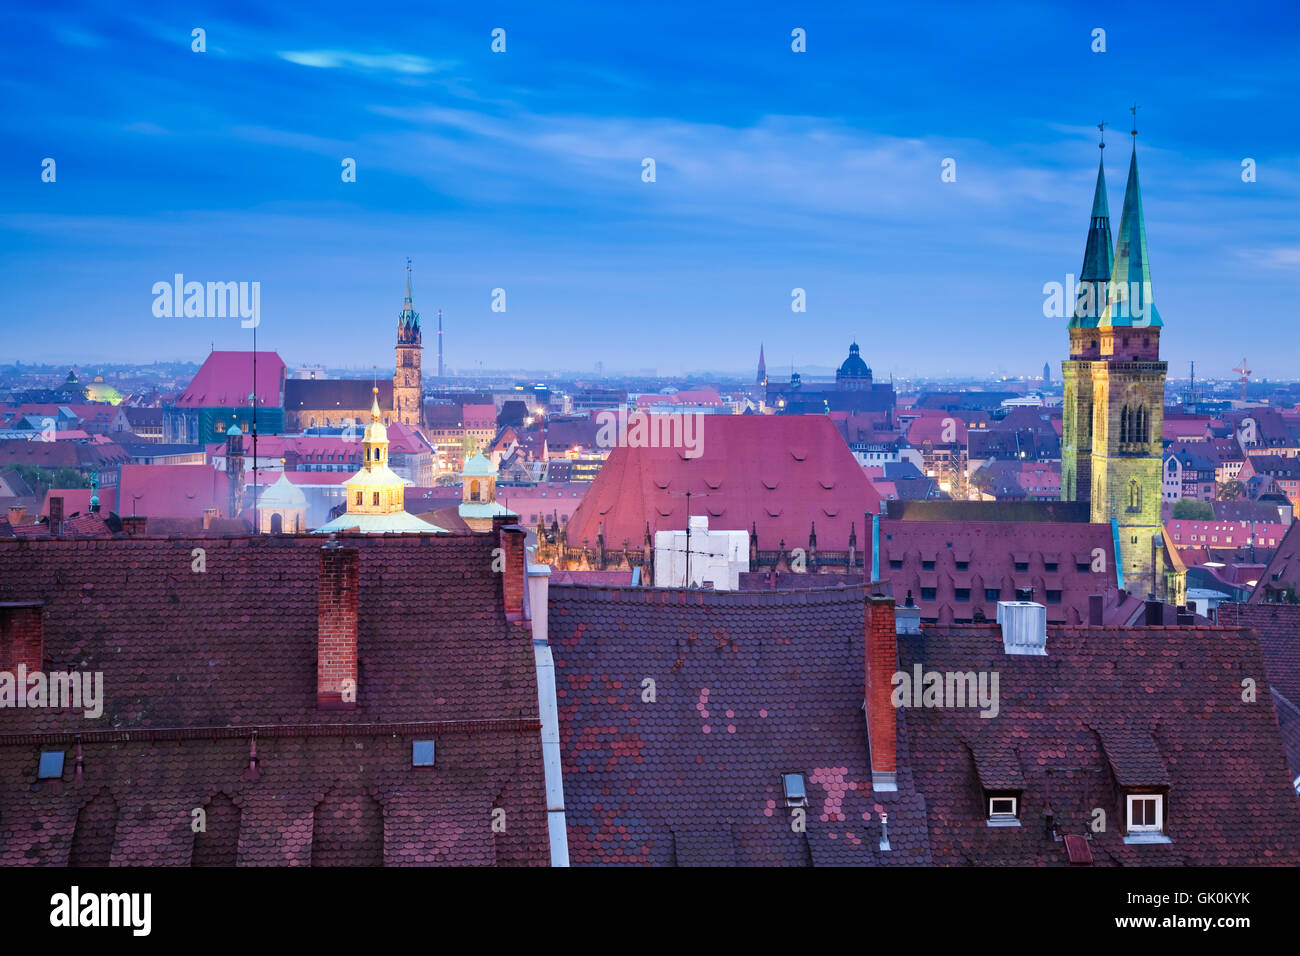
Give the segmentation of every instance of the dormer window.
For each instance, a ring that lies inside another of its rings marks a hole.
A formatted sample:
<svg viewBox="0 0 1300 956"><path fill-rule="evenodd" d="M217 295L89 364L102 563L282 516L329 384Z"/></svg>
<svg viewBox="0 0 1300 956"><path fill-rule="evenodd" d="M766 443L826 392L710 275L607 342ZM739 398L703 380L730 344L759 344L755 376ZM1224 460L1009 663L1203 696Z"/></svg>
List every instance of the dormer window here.
<svg viewBox="0 0 1300 956"><path fill-rule="evenodd" d="M782 778L782 783L785 802L787 807L801 807L807 805L806 788L803 773L783 773Z"/></svg>
<svg viewBox="0 0 1300 956"><path fill-rule="evenodd" d="M1164 814L1163 805L1163 794L1137 794L1129 793L1127 797L1127 830L1130 835L1139 834L1147 834L1158 835L1163 833Z"/></svg>
<svg viewBox="0 0 1300 956"><path fill-rule="evenodd" d="M1003 826L1019 826L1020 791L985 791L988 826L994 827Z"/></svg>
<svg viewBox="0 0 1300 956"><path fill-rule="evenodd" d="M1170 843L1169 836L1165 836L1165 793L1130 793L1125 794L1125 820L1126 826L1125 843Z"/></svg>

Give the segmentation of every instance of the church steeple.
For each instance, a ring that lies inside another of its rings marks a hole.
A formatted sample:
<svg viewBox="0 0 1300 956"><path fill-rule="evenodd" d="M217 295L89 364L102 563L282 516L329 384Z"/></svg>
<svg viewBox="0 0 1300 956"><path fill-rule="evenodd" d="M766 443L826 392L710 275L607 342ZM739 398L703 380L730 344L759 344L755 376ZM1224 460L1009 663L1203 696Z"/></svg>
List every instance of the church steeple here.
<svg viewBox="0 0 1300 956"><path fill-rule="evenodd" d="M1104 152L1100 158L1083 264L1080 274L1078 293L1070 328L1096 328L1106 305L1106 295L1113 266L1112 243L1104 169ZM1099 150L1105 151L1104 137L1099 144ZM1097 128L1104 134L1105 123L1100 123Z"/></svg>
<svg viewBox="0 0 1300 956"><path fill-rule="evenodd" d="M1136 105L1130 109L1134 113L1133 146L1108 296L1109 301L1100 323L1102 327L1123 327L1158 328L1163 324L1153 299L1145 228L1136 157Z"/></svg>
<svg viewBox="0 0 1300 956"><path fill-rule="evenodd" d="M408 258L406 270L405 295L402 309L399 314L394 379L394 420L402 424L417 427L423 426L423 398L421 364L422 352L422 336L418 312L413 309L411 264Z"/></svg>
<svg viewBox="0 0 1300 956"><path fill-rule="evenodd" d="M765 363L764 347L760 343L760 353L757 370L757 384L761 387L765 387L767 383L767 375Z"/></svg>
<svg viewBox="0 0 1300 956"><path fill-rule="evenodd" d="M418 532L426 533L445 530L406 512L404 506L404 487L408 482L389 468L389 441L378 399L378 388L374 387L370 422L366 428L362 439L363 461L361 469L345 482L346 512L317 529L316 533L354 529L367 533Z"/></svg>

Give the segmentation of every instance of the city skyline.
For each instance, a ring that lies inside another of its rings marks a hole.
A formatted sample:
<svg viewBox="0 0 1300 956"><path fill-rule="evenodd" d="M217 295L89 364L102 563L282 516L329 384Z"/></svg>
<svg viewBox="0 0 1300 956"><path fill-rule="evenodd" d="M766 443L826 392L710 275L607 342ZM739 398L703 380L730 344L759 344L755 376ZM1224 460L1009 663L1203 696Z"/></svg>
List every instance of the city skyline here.
<svg viewBox="0 0 1300 956"><path fill-rule="evenodd" d="M348 21L345 13L103 18L84 9L8 48L11 87L27 118L4 120L9 211L0 220L11 354L26 361L198 360L215 348L251 348L251 334L234 320L154 317L150 287L179 273L200 281L261 283L260 348L279 350L290 364L384 364L400 303L406 257L415 263L415 305L426 320L444 310L448 367L655 368L659 374L752 367L761 341L772 369L835 365L855 339L880 376L1028 374L1063 351L1065 320L1043 316L1043 285L1077 273L1095 174L1097 122L1107 121L1112 205L1127 161L1128 106L1136 100L1154 289L1171 328L1166 347L1171 369L1227 378L1232 364L1216 339L1245 313L1266 335L1283 336L1294 307L1300 251L1281 205L1300 195L1294 125L1276 122L1297 90L1293 75L1271 70L1297 32L1295 12L1271 4L1220 28L1193 16L1175 22L1078 6L1027 29L1010 10L977 13L939 4L931 34L907 14L807 13L766 8L743 22L720 12L635 18L594 8L545 17L518 6L442 22L411 14L402 28ZM1284 344L1250 359L1259 377L1287 377L1296 357ZM1236 78L1230 85L1198 68L1211 61ZM792 289L806 290L807 313L791 312ZM793 28L806 30L807 53L790 49ZM43 158L56 160L56 182L41 182ZM340 164L355 158L356 182L341 182ZM643 158L656 159L656 182L642 182ZM496 27L506 30L506 52L491 52ZM493 289L505 289L506 311L492 312ZM955 160L956 182L943 182L943 160ZM1092 52L1096 28L1105 29L1106 52ZM204 29L204 52L193 52L192 28ZM1255 160L1256 181L1243 182L1243 160ZM1033 71L1033 90L1015 79Z"/></svg>

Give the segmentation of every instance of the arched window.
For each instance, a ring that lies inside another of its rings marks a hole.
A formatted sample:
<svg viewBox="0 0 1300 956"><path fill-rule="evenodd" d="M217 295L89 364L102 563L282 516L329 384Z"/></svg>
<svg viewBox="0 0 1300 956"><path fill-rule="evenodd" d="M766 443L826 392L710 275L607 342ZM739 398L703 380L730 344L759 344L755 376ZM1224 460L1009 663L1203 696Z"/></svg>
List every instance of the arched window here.
<svg viewBox="0 0 1300 956"><path fill-rule="evenodd" d="M1135 511L1141 510L1141 487L1138 479L1131 479L1129 483L1129 509Z"/></svg>
<svg viewBox="0 0 1300 956"><path fill-rule="evenodd" d="M68 864L75 867L106 867L110 865L118 815L118 807L110 793L105 788L79 810L73 832L71 849Z"/></svg>
<svg viewBox="0 0 1300 956"><path fill-rule="evenodd" d="M283 521L281 513L274 513L271 518L270 529L272 534L279 534L283 532Z"/></svg>
<svg viewBox="0 0 1300 956"><path fill-rule="evenodd" d="M1129 407L1126 405L1122 407L1120 419L1120 431L1119 440L1121 444L1126 444L1129 440L1130 417L1129 412Z"/></svg>
<svg viewBox="0 0 1300 956"><path fill-rule="evenodd" d="M476 502L480 500L480 488L478 479L471 482L471 489L470 500Z"/></svg>
<svg viewBox="0 0 1300 956"><path fill-rule="evenodd" d="M204 809L205 828L194 834L191 863L194 867L219 866L231 867L236 866L241 818L241 811L225 793L217 793Z"/></svg>

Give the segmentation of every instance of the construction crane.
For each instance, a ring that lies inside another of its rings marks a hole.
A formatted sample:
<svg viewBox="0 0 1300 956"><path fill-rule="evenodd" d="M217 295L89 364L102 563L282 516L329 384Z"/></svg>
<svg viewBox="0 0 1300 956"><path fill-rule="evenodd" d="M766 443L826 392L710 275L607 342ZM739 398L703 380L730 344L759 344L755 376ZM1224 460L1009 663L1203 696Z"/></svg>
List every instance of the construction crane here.
<svg viewBox="0 0 1300 956"><path fill-rule="evenodd" d="M1242 398L1244 404L1247 400L1247 385L1249 380L1249 376L1253 370L1248 369L1246 360L1243 356L1241 367L1232 369L1233 371L1241 374Z"/></svg>

